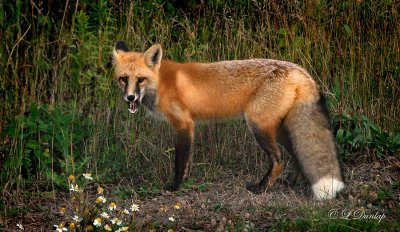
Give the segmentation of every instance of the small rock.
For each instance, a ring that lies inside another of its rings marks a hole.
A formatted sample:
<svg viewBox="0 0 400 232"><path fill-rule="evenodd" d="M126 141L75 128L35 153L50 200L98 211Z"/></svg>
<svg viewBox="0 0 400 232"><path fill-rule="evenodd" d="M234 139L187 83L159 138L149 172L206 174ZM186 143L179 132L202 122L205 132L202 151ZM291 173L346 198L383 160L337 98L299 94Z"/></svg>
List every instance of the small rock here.
<svg viewBox="0 0 400 232"><path fill-rule="evenodd" d="M376 192L371 192L369 195L371 203L373 204L377 202L378 198L378 196Z"/></svg>
<svg viewBox="0 0 400 232"><path fill-rule="evenodd" d="M368 209L372 209L372 207L373 207L371 203L368 203L367 206Z"/></svg>
<svg viewBox="0 0 400 232"><path fill-rule="evenodd" d="M161 195L165 196L170 195L171 195L171 192L167 190L163 191L161 191Z"/></svg>
<svg viewBox="0 0 400 232"><path fill-rule="evenodd" d="M194 214L194 210L190 207L189 208L188 206L187 211L189 214Z"/></svg>
<svg viewBox="0 0 400 232"><path fill-rule="evenodd" d="M377 161L373 163L372 167L373 169L377 169L381 167L381 164Z"/></svg>
<svg viewBox="0 0 400 232"><path fill-rule="evenodd" d="M390 200L387 202L387 204L389 209L394 210L396 207L396 203L394 201Z"/></svg>
<svg viewBox="0 0 400 232"><path fill-rule="evenodd" d="M216 219L214 218L212 218L210 224L211 222L211 226L214 227L217 223Z"/></svg>
<svg viewBox="0 0 400 232"><path fill-rule="evenodd" d="M265 214L265 217L272 217L273 215L273 213L269 211L267 211L263 214ZM251 214L247 215L250 216L250 215Z"/></svg>
<svg viewBox="0 0 400 232"><path fill-rule="evenodd" d="M227 224L228 224L229 227L232 231L234 229L234 225L230 219Z"/></svg>
<svg viewBox="0 0 400 232"><path fill-rule="evenodd" d="M224 216L221 220L221 224L224 225L226 224L227 220Z"/></svg>

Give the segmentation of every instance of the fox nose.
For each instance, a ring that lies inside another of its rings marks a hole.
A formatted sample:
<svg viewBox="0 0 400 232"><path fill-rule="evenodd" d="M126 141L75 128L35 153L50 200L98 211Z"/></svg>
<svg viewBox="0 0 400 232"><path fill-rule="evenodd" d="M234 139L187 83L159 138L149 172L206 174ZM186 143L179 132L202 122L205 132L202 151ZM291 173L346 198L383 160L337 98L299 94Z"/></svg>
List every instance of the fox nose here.
<svg viewBox="0 0 400 232"><path fill-rule="evenodd" d="M127 96L127 98L128 101L133 101L135 97L133 96L135 95L131 95Z"/></svg>

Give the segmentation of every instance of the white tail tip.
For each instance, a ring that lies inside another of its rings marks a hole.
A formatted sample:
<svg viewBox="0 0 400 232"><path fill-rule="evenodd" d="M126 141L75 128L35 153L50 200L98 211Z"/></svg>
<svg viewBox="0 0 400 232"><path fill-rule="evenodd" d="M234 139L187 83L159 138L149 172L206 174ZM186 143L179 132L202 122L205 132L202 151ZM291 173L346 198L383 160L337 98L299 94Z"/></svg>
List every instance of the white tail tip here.
<svg viewBox="0 0 400 232"><path fill-rule="evenodd" d="M324 176L326 177L321 178L318 182L311 186L315 197L316 199L321 200L331 199L336 197L337 192L341 191L344 187L344 183L336 178L330 177Z"/></svg>

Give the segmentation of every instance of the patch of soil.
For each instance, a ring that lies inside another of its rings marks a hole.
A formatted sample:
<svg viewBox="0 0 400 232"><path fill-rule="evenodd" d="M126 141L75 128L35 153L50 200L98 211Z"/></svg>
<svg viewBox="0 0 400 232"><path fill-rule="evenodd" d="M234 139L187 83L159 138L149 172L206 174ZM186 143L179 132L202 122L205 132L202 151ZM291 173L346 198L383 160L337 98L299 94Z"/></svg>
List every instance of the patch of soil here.
<svg viewBox="0 0 400 232"><path fill-rule="evenodd" d="M391 223L399 221L400 197L400 160L396 157L389 157L388 159L369 162L354 163L347 161L344 167L346 175L346 188L335 199L322 202L313 199L308 187L304 184L289 187L281 182L262 194L256 195L246 190L246 184L248 180L255 179L254 175L243 175L232 172L226 173L217 180L205 183L193 183L191 187L175 193L163 191L151 196L132 194L131 198L118 203L118 207L129 207L132 203L139 204L139 211L135 213L136 228L140 231L159 230L165 231L172 226L175 231L247 231L253 229L262 231L271 228L278 228L283 223L290 223L295 221L315 219L323 223L329 223L329 220L336 219L347 215L348 219L357 219L355 214L361 212L372 217L363 220L380 220L370 215L383 215L382 223ZM0 219L1 228L6 231L18 231L15 224L19 223L23 225L26 231L49 231L60 218L59 210L61 206L68 205L69 198L68 193L59 193L52 197L39 197L25 198L22 204L13 206L22 209L6 217L3 215ZM117 188L115 184L104 187L111 191ZM283 174L281 180L285 178L290 171L286 170ZM94 189L89 197L95 199L96 194ZM179 209L173 207L178 203ZM172 216L175 222L169 221ZM125 187L133 189L132 185Z"/></svg>

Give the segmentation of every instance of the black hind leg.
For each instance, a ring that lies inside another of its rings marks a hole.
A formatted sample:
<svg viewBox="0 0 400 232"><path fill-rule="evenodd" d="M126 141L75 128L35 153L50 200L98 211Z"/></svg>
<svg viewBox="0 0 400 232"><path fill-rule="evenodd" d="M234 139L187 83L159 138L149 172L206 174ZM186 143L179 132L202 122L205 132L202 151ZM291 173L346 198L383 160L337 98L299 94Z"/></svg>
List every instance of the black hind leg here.
<svg viewBox="0 0 400 232"><path fill-rule="evenodd" d="M257 142L269 157L270 162L270 166L266 173L263 177L258 184L252 186L248 186L247 189L255 193L262 193L268 188L272 187L276 181L283 169L283 163L280 150L276 142L275 137L276 132L275 128L268 128L264 127L263 129L259 126L252 122L248 122L250 128Z"/></svg>
<svg viewBox="0 0 400 232"><path fill-rule="evenodd" d="M302 169L298 162L298 158L297 158L293 148L293 146L290 140L289 139L287 130L281 125L278 131L278 143L284 147L285 149L290 155L294 164L294 168L291 173L288 174L288 176L284 182L284 184L288 185L289 186L294 186L300 184L305 180Z"/></svg>

